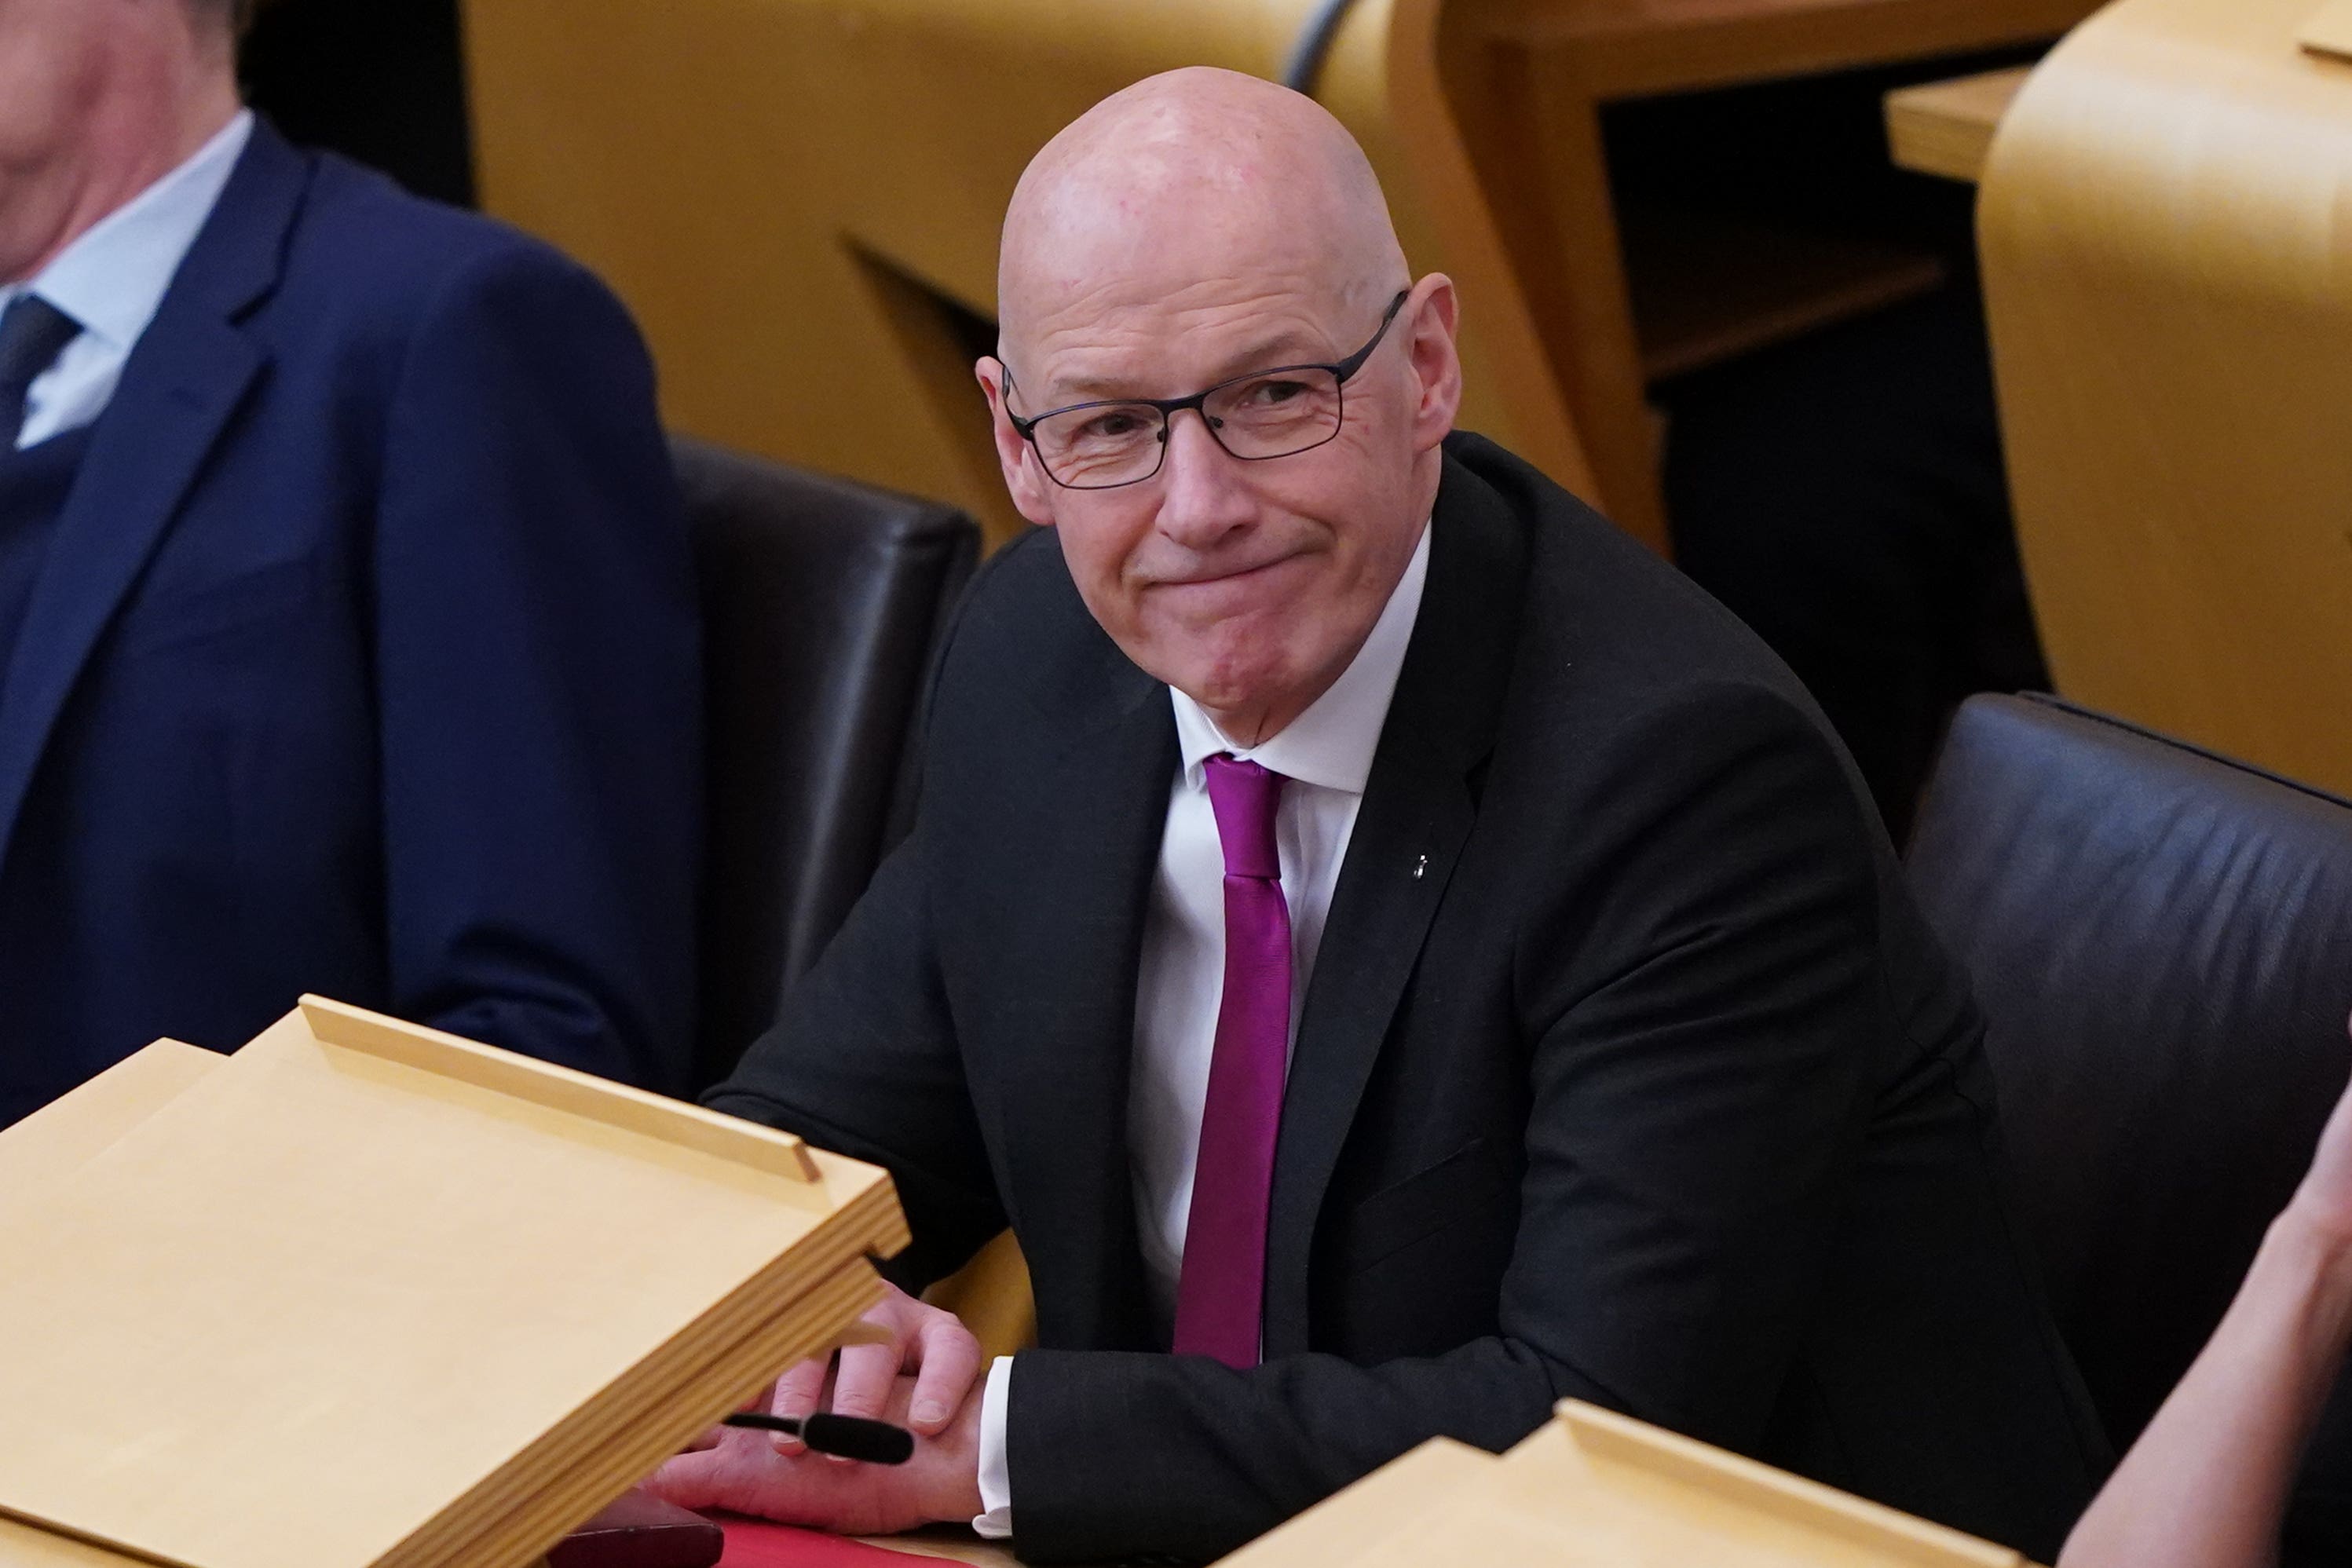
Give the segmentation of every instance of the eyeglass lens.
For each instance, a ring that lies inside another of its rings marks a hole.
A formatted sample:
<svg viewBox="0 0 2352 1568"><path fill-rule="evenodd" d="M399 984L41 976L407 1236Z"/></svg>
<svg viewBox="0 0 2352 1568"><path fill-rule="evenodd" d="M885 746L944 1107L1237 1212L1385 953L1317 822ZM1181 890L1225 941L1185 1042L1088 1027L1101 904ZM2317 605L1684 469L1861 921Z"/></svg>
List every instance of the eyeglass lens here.
<svg viewBox="0 0 2352 1568"><path fill-rule="evenodd" d="M1306 367L1245 377L1213 389L1204 399L1201 412L1213 438L1234 457L1255 460L1289 455L1330 441L1340 428L1342 396L1339 380L1329 370ZM1137 482L1156 473L1165 454L1169 415L1149 403L1106 403L1047 417L1034 428L1038 453L1054 479L1071 488L1102 488Z"/></svg>

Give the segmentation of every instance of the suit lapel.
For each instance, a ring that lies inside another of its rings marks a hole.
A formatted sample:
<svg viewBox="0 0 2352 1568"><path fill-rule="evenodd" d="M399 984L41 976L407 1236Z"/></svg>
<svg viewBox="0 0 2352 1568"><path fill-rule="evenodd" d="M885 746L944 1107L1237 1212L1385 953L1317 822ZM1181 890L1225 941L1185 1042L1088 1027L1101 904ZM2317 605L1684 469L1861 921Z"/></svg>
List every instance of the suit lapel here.
<svg viewBox="0 0 2352 1568"><path fill-rule="evenodd" d="M1165 689L1110 651L1111 686L1093 695L1070 743L1029 773L1032 801L1018 833L996 847L1006 886L1033 890L1017 906L1004 909L1006 974L992 990L1009 1000L1005 1145L1032 1270L1040 1281L1041 1336L1049 1345L1154 1349L1137 1230L1126 1126L1142 928L1179 753Z"/></svg>
<svg viewBox="0 0 2352 1568"><path fill-rule="evenodd" d="M30 782L68 698L99 642L164 535L211 450L264 368L264 357L234 320L274 286L285 236L308 176L308 164L264 124L259 124L212 214L128 362L116 395L96 427L71 498L58 521L0 687L0 865L5 860Z"/></svg>
<svg viewBox="0 0 2352 1568"><path fill-rule="evenodd" d="M1268 1357L1308 1348L1308 1273L1316 1221L1355 1113L1477 811L1471 776L1491 751L1512 655L1525 547L1517 522L1495 491L1449 459L1433 520L1429 570L1423 598L1339 880L1307 997L1285 1096L1269 1226L1264 1334Z"/></svg>

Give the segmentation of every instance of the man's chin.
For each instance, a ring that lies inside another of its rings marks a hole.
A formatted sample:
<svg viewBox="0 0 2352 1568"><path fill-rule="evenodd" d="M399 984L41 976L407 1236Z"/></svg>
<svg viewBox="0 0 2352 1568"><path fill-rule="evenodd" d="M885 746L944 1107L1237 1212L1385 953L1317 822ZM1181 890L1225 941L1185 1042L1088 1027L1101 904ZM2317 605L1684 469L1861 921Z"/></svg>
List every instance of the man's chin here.
<svg viewBox="0 0 2352 1568"><path fill-rule="evenodd" d="M1169 683L1213 715L1234 716L1259 713L1282 706L1284 697L1296 683L1287 666L1277 662L1252 663L1244 666L1221 664L1213 667L1181 670Z"/></svg>

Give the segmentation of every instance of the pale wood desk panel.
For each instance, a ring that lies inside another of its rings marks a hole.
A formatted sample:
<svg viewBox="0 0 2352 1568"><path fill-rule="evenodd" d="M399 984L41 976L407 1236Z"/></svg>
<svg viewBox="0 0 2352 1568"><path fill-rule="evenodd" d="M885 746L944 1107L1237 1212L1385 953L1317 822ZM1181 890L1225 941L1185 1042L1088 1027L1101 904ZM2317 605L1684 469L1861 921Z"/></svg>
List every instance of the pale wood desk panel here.
<svg viewBox="0 0 2352 1568"><path fill-rule="evenodd" d="M1519 1568L1593 1568L1597 1564L1706 1564L1709 1568L2028 1568L2019 1553L1622 1416L1569 1400L1555 1418L1502 1457L1438 1439L1424 1445L1224 1560L1223 1568L1420 1568L1437 1563L1512 1563Z"/></svg>
<svg viewBox="0 0 2352 1568"><path fill-rule="evenodd" d="M2352 206L2352 64L2300 47L2315 0L2119 0L2063 40L2034 71L2001 121L1979 192L1979 235L2003 429L2022 559L2058 690L2086 704L2340 793L2352 785L2352 272L2343 265L2343 214Z"/></svg>
<svg viewBox="0 0 2352 1568"><path fill-rule="evenodd" d="M2097 8L2080 0L1488 0L1465 8L1465 24L1486 38L1531 47L1563 45L1575 48L1587 87L1603 97L1626 98L1822 72L1853 66L1958 53L2055 37Z"/></svg>
<svg viewBox="0 0 2352 1568"><path fill-rule="evenodd" d="M997 225L1021 167L1055 131L1108 92L1169 65L1204 62L1271 76L1319 0L1123 0L1115 7L1053 0L466 0L465 32L482 193L489 209L555 239L612 280L637 314L662 365L665 413L679 427L779 458L950 499L982 519L994 544L1024 527L1004 497L969 358L992 332ZM1438 0L1370 0L1356 8L1325 69L1323 99L1358 132L1381 172L1415 264L1454 273L1467 295L1469 417L1573 488L1592 487L1582 447L1446 115L1433 59Z"/></svg>
<svg viewBox="0 0 2352 1568"><path fill-rule="evenodd" d="M869 1538L872 1544L916 1555L971 1564L979 1568L1012 1568L1018 1561L1009 1545L980 1540L967 1531L941 1531L891 1537Z"/></svg>
<svg viewBox="0 0 2352 1568"><path fill-rule="evenodd" d="M1196 62L1275 76L1318 0L1124 0L1117 7L1027 0L466 0L466 34L482 190L488 208L561 242L612 280L638 314L662 363L666 412L678 426L770 455L955 500L1003 539L1020 530L995 471L961 334L993 315L996 225L1019 168L1053 131L1103 94L1157 69ZM1413 265L1453 274L1465 296L1465 423L1493 434L1662 549L1666 537L1646 387L1657 366L1746 346L1883 297L1891 274L1855 274L1851 255L1736 319L1693 333L1671 308L1643 330L1601 142L1601 107L1628 98L1992 47L2054 37L2092 9L2089 0L1358 0L1325 62L1318 95L1357 133L1381 172ZM1660 277L1644 296L1704 304L1713 291Z"/></svg>
<svg viewBox="0 0 2352 1568"><path fill-rule="evenodd" d="M1999 124L2030 75L2030 68L2015 68L1898 89L1886 95L1885 110L1891 157L1898 167L1972 184L1979 182Z"/></svg>
<svg viewBox="0 0 2352 1568"><path fill-rule="evenodd" d="M167 1042L41 1113L85 1123L74 1176L0 1208L14 1267L0 1301L9 1421L0 1427L0 1507L156 1559L213 1565L527 1560L783 1364L831 1342L879 1289L861 1255L905 1238L883 1173L806 1153L796 1140L312 998L234 1058L204 1060ZM38 1145L64 1157L76 1137L36 1126ZM78 1555L35 1540L47 1560Z"/></svg>

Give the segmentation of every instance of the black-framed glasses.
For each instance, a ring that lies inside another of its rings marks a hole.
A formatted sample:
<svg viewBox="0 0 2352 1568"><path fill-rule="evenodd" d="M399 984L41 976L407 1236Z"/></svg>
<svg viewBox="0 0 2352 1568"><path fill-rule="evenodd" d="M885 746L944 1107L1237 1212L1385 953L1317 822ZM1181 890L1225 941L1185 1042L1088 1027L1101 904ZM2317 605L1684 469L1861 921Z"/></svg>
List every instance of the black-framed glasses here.
<svg viewBox="0 0 2352 1568"><path fill-rule="evenodd" d="M1165 459L1171 419L1181 410L1196 411L1218 446L1238 460L1258 461L1296 455L1334 440L1343 424L1344 386L1373 354L1408 297L1410 289L1396 294L1370 340L1349 356L1337 362L1277 366L1229 379L1188 397L1160 400L1138 399L1100 400L1068 405L1025 419L1006 412L1017 433L1033 445L1050 480L1068 489L1108 489L1139 483L1155 476Z"/></svg>

